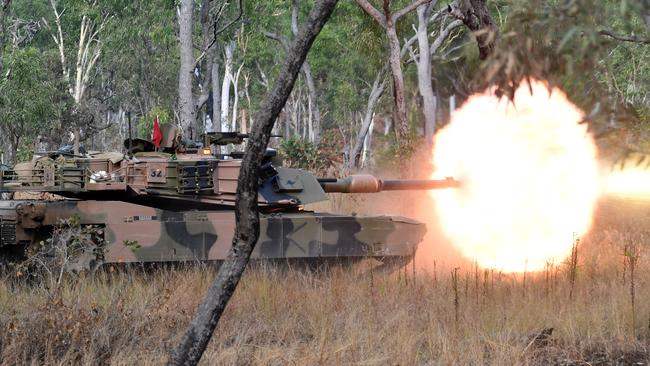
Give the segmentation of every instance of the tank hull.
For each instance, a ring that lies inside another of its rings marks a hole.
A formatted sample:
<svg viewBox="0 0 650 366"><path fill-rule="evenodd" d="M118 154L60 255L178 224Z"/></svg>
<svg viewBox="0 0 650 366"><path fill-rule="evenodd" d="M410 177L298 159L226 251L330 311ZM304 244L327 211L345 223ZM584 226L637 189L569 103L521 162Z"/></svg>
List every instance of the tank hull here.
<svg viewBox="0 0 650 366"><path fill-rule="evenodd" d="M0 202L0 252L16 252L16 248L26 247L47 237L51 229L60 219L76 216L82 225L96 225L103 228L103 263L203 261L225 259L230 249L235 226L235 216L233 210L191 211L172 211L119 201L68 200L50 201L10 200ZM425 224L399 216L353 216L301 211L260 215L260 237L252 255L252 259L319 259L375 257L380 259L394 257L410 257L414 254L426 231Z"/></svg>

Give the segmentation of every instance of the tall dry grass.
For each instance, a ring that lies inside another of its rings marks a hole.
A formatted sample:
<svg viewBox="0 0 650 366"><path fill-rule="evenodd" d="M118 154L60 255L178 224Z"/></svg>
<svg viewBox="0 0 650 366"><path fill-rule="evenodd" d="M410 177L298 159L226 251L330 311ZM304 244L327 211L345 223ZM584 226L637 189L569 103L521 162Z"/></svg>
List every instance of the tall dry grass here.
<svg viewBox="0 0 650 366"><path fill-rule="evenodd" d="M367 261L352 268L330 268L327 272L316 273L284 266L255 265L248 269L217 330L202 364L280 365L295 364L349 365L554 364L572 365L617 364L647 364L650 344L650 261L648 257L647 230L638 226L622 230L618 225L604 225L579 241L576 263L549 264L544 272L514 275L481 269L474 265L446 268L403 270L390 274L375 271ZM93 276L65 280L57 290L6 278L0 284L0 359L3 364L163 364L171 347L179 339L214 275L214 269L203 265L193 265L180 268L143 271L135 269L106 270Z"/></svg>

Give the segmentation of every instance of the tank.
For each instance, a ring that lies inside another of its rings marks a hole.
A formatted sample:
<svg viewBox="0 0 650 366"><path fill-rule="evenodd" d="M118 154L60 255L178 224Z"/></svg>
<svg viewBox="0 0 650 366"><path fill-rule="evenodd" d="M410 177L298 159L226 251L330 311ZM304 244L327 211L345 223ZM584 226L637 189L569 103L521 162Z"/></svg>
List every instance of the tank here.
<svg viewBox="0 0 650 366"><path fill-rule="evenodd" d="M48 237L61 219L75 217L81 225L90 225L101 228L100 251L80 261L91 268L103 263L206 261L225 259L230 248L235 226L234 204L242 153L236 151L226 154L217 151L243 142L247 135L239 133L209 133L204 135L202 143L188 144L182 142L176 128L166 127L159 148L146 139L125 140L125 153L112 152L90 153L79 157L65 150L43 153L28 163L22 163L0 169L0 193L43 192L56 194L59 199L42 200L16 199L0 201L0 259L14 261L27 258L32 250ZM363 216L309 211L304 205L328 200L328 193L375 193L388 190L437 189L458 187L458 182L450 178L439 180L382 180L370 175L354 175L342 179L320 178L308 171L280 166L274 150L268 149L261 167L258 197L260 213L260 236L251 259L291 260L300 259L321 262L331 260L356 260L369 257L386 262L406 263L415 253L426 232L425 224L406 217L390 215Z"/></svg>

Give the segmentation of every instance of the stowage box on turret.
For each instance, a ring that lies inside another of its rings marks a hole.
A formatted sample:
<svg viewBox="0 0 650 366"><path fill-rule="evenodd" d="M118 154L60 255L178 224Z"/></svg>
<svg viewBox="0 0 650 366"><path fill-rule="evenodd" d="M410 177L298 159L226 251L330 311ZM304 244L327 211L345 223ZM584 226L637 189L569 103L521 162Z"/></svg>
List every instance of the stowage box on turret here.
<svg viewBox="0 0 650 366"><path fill-rule="evenodd" d="M223 260L230 249L235 225L234 204L241 159L236 152L225 156L213 153L217 145L240 144L247 135L236 133L211 133L204 135L204 143L195 148L184 147L174 127L166 129L161 147L156 149L150 141L139 139L125 142L127 154L113 152L77 156L59 151L47 153L28 162L6 168L0 172L0 192L49 192L66 198L57 200L28 200L20 199L0 201L0 256L25 257L32 247L48 237L52 229L62 218L77 217L81 225L95 225L102 228L102 256L86 262L90 264L130 262L166 262L198 260ZM261 221L260 236L252 257L259 259L324 259L373 257L379 259L407 259L413 256L426 231L425 224L400 216L355 216L307 211L302 207L306 204L327 200L329 192L354 193L379 192L385 190L434 189L458 186L454 179L409 181L401 180L384 181L368 175L351 176L344 179L318 178L308 171L281 167L274 164L274 152L270 149L260 169L258 199Z"/></svg>

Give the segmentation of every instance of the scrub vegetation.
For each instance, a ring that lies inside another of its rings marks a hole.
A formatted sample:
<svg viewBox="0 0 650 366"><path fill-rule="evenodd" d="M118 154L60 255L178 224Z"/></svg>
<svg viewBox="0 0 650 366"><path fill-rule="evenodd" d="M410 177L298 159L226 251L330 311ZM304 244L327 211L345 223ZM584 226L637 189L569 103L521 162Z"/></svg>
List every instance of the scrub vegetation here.
<svg viewBox="0 0 650 366"><path fill-rule="evenodd" d="M380 272L368 262L316 271L290 265L254 263L247 270L218 327L201 364L359 364L363 365L500 364L555 364L570 365L607 364L640 365L648 363L650 340L650 261L647 256L647 229L637 220L634 230L627 225L647 207L623 201L608 201L600 205L593 230L579 242L575 259L549 265L544 272L509 274L479 268L469 263L426 266L436 258L418 258L416 268L411 265L391 273ZM203 264L189 264L172 268L106 267L97 273L67 277L59 285L27 281L9 273L0 283L0 359L3 364L164 364L170 348L177 344L191 317L215 275L215 267Z"/></svg>

